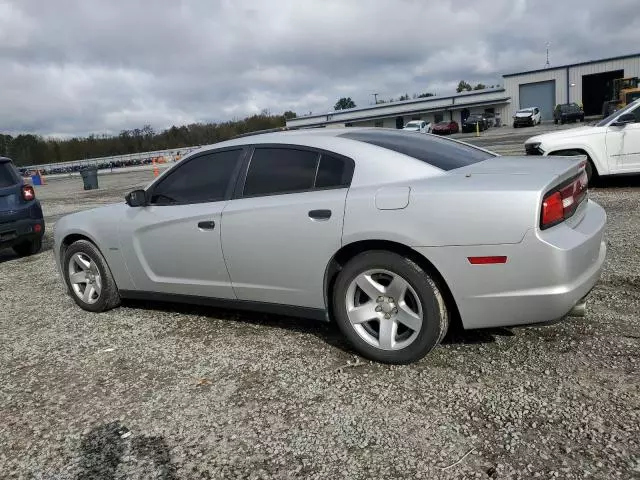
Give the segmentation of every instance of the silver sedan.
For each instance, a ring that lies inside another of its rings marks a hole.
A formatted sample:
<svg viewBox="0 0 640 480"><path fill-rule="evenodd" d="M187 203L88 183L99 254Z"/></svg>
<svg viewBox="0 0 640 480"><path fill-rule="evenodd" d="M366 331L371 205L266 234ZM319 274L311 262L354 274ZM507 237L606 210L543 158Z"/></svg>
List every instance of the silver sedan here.
<svg viewBox="0 0 640 480"><path fill-rule="evenodd" d="M122 203L65 216L56 224L54 254L66 288L80 308L97 312L113 308L128 298L207 304L227 308L249 309L336 322L355 350L367 358L388 363L408 363L420 359L439 343L454 320L467 329L550 322L584 310L585 297L598 280L605 257L604 231L607 218L603 209L587 197L585 163L580 157L504 157L454 140L387 129L346 128L287 131L246 136L199 149L163 173L145 189L131 192Z"/></svg>

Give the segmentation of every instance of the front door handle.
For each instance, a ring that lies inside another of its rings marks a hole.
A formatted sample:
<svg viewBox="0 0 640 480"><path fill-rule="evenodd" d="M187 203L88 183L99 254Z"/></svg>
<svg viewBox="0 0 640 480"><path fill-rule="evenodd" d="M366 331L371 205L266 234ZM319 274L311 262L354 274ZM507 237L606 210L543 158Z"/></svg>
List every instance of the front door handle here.
<svg viewBox="0 0 640 480"><path fill-rule="evenodd" d="M332 213L331 210L325 209L321 209L317 210L311 210L308 214L311 219L318 220L327 220L331 217Z"/></svg>
<svg viewBox="0 0 640 480"><path fill-rule="evenodd" d="M215 228L215 222L213 221L202 221L198 223L198 228L202 229L206 229L210 230Z"/></svg>

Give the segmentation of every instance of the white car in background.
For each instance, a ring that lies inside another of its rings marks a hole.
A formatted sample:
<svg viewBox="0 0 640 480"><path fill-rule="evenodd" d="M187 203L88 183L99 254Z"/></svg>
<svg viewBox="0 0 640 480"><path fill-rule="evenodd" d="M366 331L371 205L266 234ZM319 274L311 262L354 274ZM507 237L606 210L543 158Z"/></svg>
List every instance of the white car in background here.
<svg viewBox="0 0 640 480"><path fill-rule="evenodd" d="M403 130L411 131L415 131L421 133L431 133L432 126L431 122L423 120L417 120L408 122L404 127Z"/></svg>
<svg viewBox="0 0 640 480"><path fill-rule="evenodd" d="M527 108L524 108L517 111L513 118L513 127L516 128L522 126L532 126L537 125L541 123L541 111L539 107L531 107Z"/></svg>
<svg viewBox="0 0 640 480"><path fill-rule="evenodd" d="M575 128L534 136L525 141L525 150L528 155L556 156L583 155L587 161L586 170L590 181L593 177L622 174L640 174L640 98L594 125Z"/></svg>

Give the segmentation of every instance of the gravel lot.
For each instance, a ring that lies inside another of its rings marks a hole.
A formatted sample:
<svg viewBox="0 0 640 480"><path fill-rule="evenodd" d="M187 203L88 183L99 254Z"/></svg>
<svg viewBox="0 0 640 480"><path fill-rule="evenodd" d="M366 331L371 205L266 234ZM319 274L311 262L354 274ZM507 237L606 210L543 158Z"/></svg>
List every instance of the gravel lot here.
<svg viewBox="0 0 640 480"><path fill-rule="evenodd" d="M334 326L296 319L177 305L131 303L106 314L90 314L79 309L63 292L51 252L52 226L62 214L121 200L125 192L152 179L150 171L100 176L101 190L84 192L79 179L52 179L38 190L49 223L44 251L33 257L19 260L8 250L0 254L0 478L69 479L347 478L640 479L640 313L640 178L609 181L590 194L608 210L608 258L602 280L591 295L586 319L570 319L547 327L454 332L422 362L397 368L355 359Z"/></svg>

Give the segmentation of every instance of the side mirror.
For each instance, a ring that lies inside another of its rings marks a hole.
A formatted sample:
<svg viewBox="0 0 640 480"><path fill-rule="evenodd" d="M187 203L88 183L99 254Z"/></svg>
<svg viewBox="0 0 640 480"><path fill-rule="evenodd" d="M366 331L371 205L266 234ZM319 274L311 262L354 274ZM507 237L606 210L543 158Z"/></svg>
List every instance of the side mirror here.
<svg viewBox="0 0 640 480"><path fill-rule="evenodd" d="M145 206L147 203L146 194L145 190L139 189L140 190L135 190L129 193L125 196L125 200L127 204L131 207L136 207Z"/></svg>
<svg viewBox="0 0 640 480"><path fill-rule="evenodd" d="M625 113L619 117L613 122L610 124L613 126L624 126L627 124L636 122L636 118L634 114L630 113Z"/></svg>

